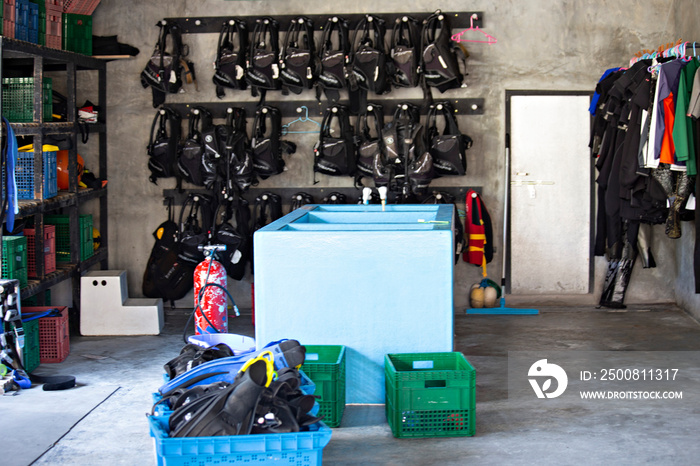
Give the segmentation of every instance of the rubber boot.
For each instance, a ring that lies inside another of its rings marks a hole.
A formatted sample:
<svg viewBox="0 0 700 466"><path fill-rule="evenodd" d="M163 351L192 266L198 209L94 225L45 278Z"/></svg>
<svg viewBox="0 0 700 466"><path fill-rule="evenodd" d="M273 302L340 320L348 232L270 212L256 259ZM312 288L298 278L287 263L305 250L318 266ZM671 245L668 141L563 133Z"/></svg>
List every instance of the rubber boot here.
<svg viewBox="0 0 700 466"><path fill-rule="evenodd" d="M267 382L267 363L262 360L257 360L249 366L243 374L239 373L233 384L221 391L206 404L193 412L181 426L170 433L170 437L191 437L237 435L249 435L253 425L255 412L261 395ZM198 405L198 399L186 406L193 406Z"/></svg>
<svg viewBox="0 0 700 466"><path fill-rule="evenodd" d="M643 265L643 268L652 268L656 267L655 260L651 250L652 230L650 224L640 224L637 239L639 256Z"/></svg>
<svg viewBox="0 0 700 466"><path fill-rule="evenodd" d="M604 304L605 307L622 309L625 308L624 301L625 295L637 254L633 247L629 242L625 242L622 254L622 258L620 259L612 293L611 299Z"/></svg>
<svg viewBox="0 0 700 466"><path fill-rule="evenodd" d="M669 238L676 239L681 237L680 211L682 206L687 199L692 189L692 179L684 172L678 172L676 175L676 188L667 219L666 224L666 233Z"/></svg>

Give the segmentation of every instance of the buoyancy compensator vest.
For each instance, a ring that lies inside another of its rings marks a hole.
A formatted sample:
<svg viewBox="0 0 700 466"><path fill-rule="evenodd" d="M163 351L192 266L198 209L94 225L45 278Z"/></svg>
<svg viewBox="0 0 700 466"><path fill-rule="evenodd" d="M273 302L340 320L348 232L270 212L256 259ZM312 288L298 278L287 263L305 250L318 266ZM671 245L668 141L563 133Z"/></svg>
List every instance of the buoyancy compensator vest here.
<svg viewBox="0 0 700 466"><path fill-rule="evenodd" d="M281 140L281 114L278 108L269 106L264 106L257 109L255 116L251 143L254 169L256 174L263 180L271 176L279 174L284 170L285 164L283 157L283 153L291 154L296 151L296 145L290 142Z"/></svg>
<svg viewBox="0 0 700 466"><path fill-rule="evenodd" d="M409 16L405 16L396 19L396 23L392 31L390 55L393 65L391 79L394 86L401 87L416 87L420 82L420 33L418 23L415 19Z"/></svg>
<svg viewBox="0 0 700 466"><path fill-rule="evenodd" d="M151 87L153 96L153 106L157 107L164 102L166 93L177 93L183 85L183 70L188 82L194 81L194 66L192 62L187 61L182 58L187 55L185 46L183 46L180 29L177 25L166 20L162 20L157 25L160 29L157 43L147 65L141 73L141 83L144 88Z"/></svg>
<svg viewBox="0 0 700 466"><path fill-rule="evenodd" d="M451 30L448 16L444 15L438 10L424 21L421 37L422 60L421 67L426 86L437 88L442 93L449 89L460 87L463 82L463 74L459 67L458 59L462 59L466 68L466 58L463 51L456 42L451 41Z"/></svg>
<svg viewBox="0 0 700 466"><path fill-rule="evenodd" d="M386 24L382 18L372 15L366 15L356 27L352 42L352 72L359 88L379 94L387 93L390 89L389 76L387 69L387 58L385 42Z"/></svg>
<svg viewBox="0 0 700 466"><path fill-rule="evenodd" d="M349 88L347 83L350 50L349 35L349 26L347 21L340 17L335 16L328 19L324 27L320 46L318 51L321 71L318 77L317 98L322 90L330 101L337 102L340 98L339 90Z"/></svg>
<svg viewBox="0 0 700 466"><path fill-rule="evenodd" d="M217 191L220 187L223 178L219 173L226 173L225 164L227 160L225 153L226 142L229 136L233 131L234 108L229 108L227 112L227 116L224 124L212 125L202 128L202 137L204 145L204 150L202 166L203 170L203 180L204 186L208 189Z"/></svg>
<svg viewBox="0 0 700 466"><path fill-rule="evenodd" d="M426 150L424 128L420 123L420 112L417 106L406 102L398 105L394 113L393 120L384 127L382 134L386 155L385 163L375 163L375 184L379 178L383 184L388 176L390 191L400 191L403 198L408 199L411 194L423 194L434 177L434 170L430 153Z"/></svg>
<svg viewBox="0 0 700 466"><path fill-rule="evenodd" d="M304 16L292 20L285 36L280 59L280 77L283 87L298 95L305 89L311 89L314 85L318 76L319 69L314 42L314 24L310 18Z"/></svg>
<svg viewBox="0 0 700 466"><path fill-rule="evenodd" d="M226 270L228 276L236 280L241 280L245 274L245 268L250 258L251 251L250 238L250 227L248 223L250 219L250 215L247 201L239 197L232 201L226 201L220 204L215 215L215 223L213 237L216 244L226 245L226 250L215 252L216 259L220 261ZM248 209L248 214L244 216L244 209ZM235 220L236 225L231 224L231 220Z"/></svg>
<svg viewBox="0 0 700 466"><path fill-rule="evenodd" d="M356 177L357 181L361 186L361 178L366 177L373 178L375 159L383 157L383 147L382 132L384 116L383 107L379 104L373 103L369 103L357 117L356 126L355 145L357 152L357 170Z"/></svg>
<svg viewBox="0 0 700 466"><path fill-rule="evenodd" d="M466 174L467 165L466 152L472 145L472 139L459 131L454 109L449 102L439 102L431 105L427 116L427 145L432 156L436 175L452 175L461 176ZM438 119L441 115L443 130L440 134Z"/></svg>
<svg viewBox="0 0 700 466"><path fill-rule="evenodd" d="M204 253L199 250L199 246L206 245L210 238L211 230L213 226L214 202L210 195L190 193L183 204L181 209L179 221L179 240L180 246L178 256L181 260L195 266L204 259ZM186 210L189 208L186 219L184 218Z"/></svg>
<svg viewBox="0 0 700 466"><path fill-rule="evenodd" d="M216 94L218 98L223 98L225 94L224 87L239 90L244 90L247 86L247 82L245 78L246 60L248 51L248 32L246 23L242 20L233 18L224 22L220 33L216 57L214 65L215 71L212 79L216 87Z"/></svg>
<svg viewBox="0 0 700 466"><path fill-rule="evenodd" d="M180 185L180 179L177 166L179 145L181 134L181 117L178 112L168 107L161 107L156 113L152 124L149 143L147 149L149 157L148 166L151 173L149 179L152 183L157 184L157 179L162 178L177 177Z"/></svg>
<svg viewBox="0 0 700 466"><path fill-rule="evenodd" d="M252 89L253 96L258 96L258 91L275 90L280 88L279 71L279 24L273 17L264 17L256 20L247 63L246 78ZM262 96L264 100L264 92Z"/></svg>
<svg viewBox="0 0 700 466"><path fill-rule="evenodd" d="M333 176L353 176L356 170L356 166L353 130L349 118L349 109L345 106L337 104L330 107L325 112L321 127L319 140L314 148L314 173L320 173ZM331 132L335 121L337 121L337 127L334 131L335 137Z"/></svg>
<svg viewBox="0 0 700 466"><path fill-rule="evenodd" d="M241 108L235 108L233 114L233 131L229 136L225 145L225 152L227 156L226 179L227 180L226 189L227 197L231 199L231 193L233 188L237 189L239 193L247 191L252 184L257 184L253 163L252 153L248 136L246 130L246 117L245 110Z"/></svg>
<svg viewBox="0 0 700 466"><path fill-rule="evenodd" d="M201 130L212 126L212 118L211 114L206 108L199 106L195 106L191 113L189 121L189 130L188 135L181 147L178 162L178 169L184 180L198 186L204 186L203 160L204 150L204 143Z"/></svg>

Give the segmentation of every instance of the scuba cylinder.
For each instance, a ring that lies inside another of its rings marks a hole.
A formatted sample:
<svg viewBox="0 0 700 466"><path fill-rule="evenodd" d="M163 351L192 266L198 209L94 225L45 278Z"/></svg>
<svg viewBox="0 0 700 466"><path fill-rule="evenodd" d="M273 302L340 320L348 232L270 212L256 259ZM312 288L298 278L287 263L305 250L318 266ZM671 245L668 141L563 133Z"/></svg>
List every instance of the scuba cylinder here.
<svg viewBox="0 0 700 466"><path fill-rule="evenodd" d="M214 258L214 253L218 250L225 250L225 245L202 246L206 256L204 260L197 265L194 272L195 333L196 334L228 333L228 319L226 290L227 282L227 274L223 265Z"/></svg>

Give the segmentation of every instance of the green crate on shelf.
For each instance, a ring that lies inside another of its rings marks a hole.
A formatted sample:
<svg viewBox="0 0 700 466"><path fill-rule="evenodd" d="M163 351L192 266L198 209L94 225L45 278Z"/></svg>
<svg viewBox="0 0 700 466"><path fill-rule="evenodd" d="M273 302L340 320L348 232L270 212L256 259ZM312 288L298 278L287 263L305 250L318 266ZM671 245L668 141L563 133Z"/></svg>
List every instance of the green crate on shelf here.
<svg viewBox="0 0 700 466"><path fill-rule="evenodd" d="M40 362L39 324L38 319L23 322L23 327L25 339L24 338L23 357L23 364L24 368L27 372L31 372L39 366Z"/></svg>
<svg viewBox="0 0 700 466"><path fill-rule="evenodd" d="M45 0L29 0L29 2L38 5L38 42L39 45L45 45L46 25L46 5Z"/></svg>
<svg viewBox="0 0 700 466"><path fill-rule="evenodd" d="M70 262L70 243L69 220L68 215L45 215L44 220L45 224L56 225L56 262ZM80 261L90 258L94 254L92 230L93 228L93 220L92 215L79 215L80 249Z"/></svg>
<svg viewBox="0 0 700 466"><path fill-rule="evenodd" d="M315 395L320 396L319 402L319 416L324 415L323 422L330 427L339 427L345 408L345 395L346 391L345 374L345 346L339 345L306 345L306 359L301 368L316 385Z"/></svg>
<svg viewBox="0 0 700 466"><path fill-rule="evenodd" d="M63 15L63 29L62 33L63 49L87 55L92 55L92 17L89 15L84 15L65 13Z"/></svg>
<svg viewBox="0 0 700 466"><path fill-rule="evenodd" d="M22 123L33 122L34 82L34 77L18 77L16 78L3 78L2 83L2 114L11 122ZM52 121L53 103L52 78L43 78L42 96L43 110L43 121Z"/></svg>
<svg viewBox="0 0 700 466"><path fill-rule="evenodd" d="M3 278L15 278L13 277L5 277L6 274L10 274L21 268L27 269L27 238L24 236L2 236L2 270Z"/></svg>
<svg viewBox="0 0 700 466"><path fill-rule="evenodd" d="M394 436L399 438L474 436L475 431L475 383L476 371L460 352L448 352L446 353L419 353L389 354L385 355L386 416Z"/></svg>
<svg viewBox="0 0 700 466"><path fill-rule="evenodd" d="M4 268L2 271L2 277L0 278L7 279L18 279L20 288L25 288L28 284L28 270L27 266L22 268L18 268L13 271L6 271Z"/></svg>
<svg viewBox="0 0 700 466"><path fill-rule="evenodd" d="M27 307L38 306L37 299L37 295L35 295L21 300L21 307ZM51 289L46 289L44 296L45 306L51 306Z"/></svg>

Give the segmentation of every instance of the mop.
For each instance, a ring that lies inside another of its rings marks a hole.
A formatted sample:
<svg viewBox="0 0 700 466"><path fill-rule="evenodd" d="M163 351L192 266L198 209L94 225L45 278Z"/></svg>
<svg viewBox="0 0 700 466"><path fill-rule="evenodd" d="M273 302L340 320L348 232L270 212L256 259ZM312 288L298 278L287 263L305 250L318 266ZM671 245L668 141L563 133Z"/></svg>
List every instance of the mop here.
<svg viewBox="0 0 700 466"><path fill-rule="evenodd" d="M505 180L505 186L503 224L503 243L501 286L500 307L488 308L471 308L466 310L466 314L493 315L535 315L539 314L539 310L535 309L528 309L512 308L506 307L505 297L506 283L507 231L508 214L509 206L508 200L510 181L510 135L506 134Z"/></svg>

